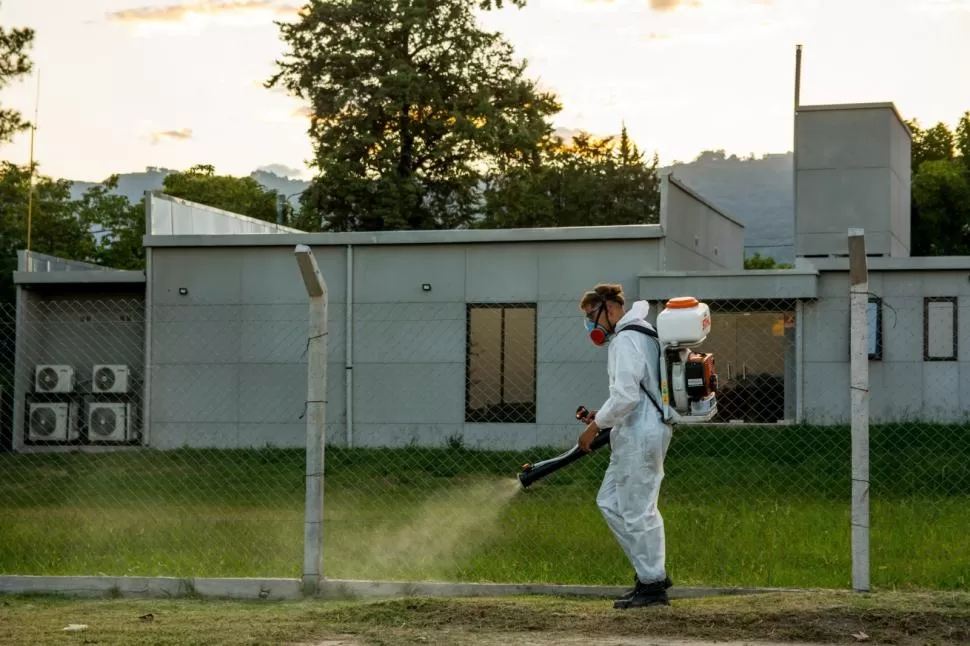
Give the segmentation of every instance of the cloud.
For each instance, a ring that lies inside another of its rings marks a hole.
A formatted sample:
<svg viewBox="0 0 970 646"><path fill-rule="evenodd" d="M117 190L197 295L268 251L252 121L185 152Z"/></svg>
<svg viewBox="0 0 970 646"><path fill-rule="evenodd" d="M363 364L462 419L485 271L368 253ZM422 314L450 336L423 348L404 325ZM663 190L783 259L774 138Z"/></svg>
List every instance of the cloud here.
<svg viewBox="0 0 970 646"><path fill-rule="evenodd" d="M939 13L962 12L970 13L970 0L920 0L909 7L912 11L922 13Z"/></svg>
<svg viewBox="0 0 970 646"><path fill-rule="evenodd" d="M278 3L274 0L201 0L197 2L157 6L145 6L111 12L106 15L107 21L112 22L143 24L172 24L193 20L235 16L256 12L272 14L276 16L292 16L300 14L300 7Z"/></svg>
<svg viewBox="0 0 970 646"><path fill-rule="evenodd" d="M151 133L151 139L152 145L156 145L165 141L182 141L191 139L193 135L192 129L186 128L176 130L156 131Z"/></svg>
<svg viewBox="0 0 970 646"><path fill-rule="evenodd" d="M275 163L258 167L257 171L262 171L274 174L280 177L292 179L301 179L305 173L300 169L287 166L283 164Z"/></svg>
<svg viewBox="0 0 970 646"><path fill-rule="evenodd" d="M706 4L707 0L648 0L646 3L652 11L659 13L671 13L686 9L701 9L710 10L722 5L726 5L730 9L747 4L770 6L774 4L776 0L728 0L725 4L723 0L715 5ZM581 0L586 5L607 5L614 4L616 0ZM960 2L964 0L935 0L940 1Z"/></svg>
<svg viewBox="0 0 970 646"><path fill-rule="evenodd" d="M587 135L597 139L604 139L610 137L619 138L619 133L604 134L581 128L572 128L560 126L554 129L553 135L561 138L566 145L571 144L576 136L584 133Z"/></svg>

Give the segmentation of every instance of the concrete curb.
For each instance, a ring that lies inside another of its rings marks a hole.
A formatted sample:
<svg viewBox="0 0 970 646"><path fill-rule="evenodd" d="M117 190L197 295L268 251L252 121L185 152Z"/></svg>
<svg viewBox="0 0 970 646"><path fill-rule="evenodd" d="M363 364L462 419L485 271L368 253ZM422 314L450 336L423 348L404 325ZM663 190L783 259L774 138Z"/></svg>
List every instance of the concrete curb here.
<svg viewBox="0 0 970 646"><path fill-rule="evenodd" d="M77 597L137 597L162 598L195 597L233 599L296 600L304 598L301 580L284 578L202 578L99 576L0 576L0 594L48 594ZM444 582L351 580L330 579L322 582L315 598L339 599L425 597L501 597L536 595L612 598L624 593L628 586L561 585L551 584L456 583ZM801 590L774 588L680 588L675 585L669 592L670 599L682 599L783 592L805 592Z"/></svg>
<svg viewBox="0 0 970 646"><path fill-rule="evenodd" d="M298 579L240 578L203 578L100 576L0 576L0 594L50 594L81 597L103 597L107 596L168 598L183 597L202 597L244 599L302 599L301 584Z"/></svg>

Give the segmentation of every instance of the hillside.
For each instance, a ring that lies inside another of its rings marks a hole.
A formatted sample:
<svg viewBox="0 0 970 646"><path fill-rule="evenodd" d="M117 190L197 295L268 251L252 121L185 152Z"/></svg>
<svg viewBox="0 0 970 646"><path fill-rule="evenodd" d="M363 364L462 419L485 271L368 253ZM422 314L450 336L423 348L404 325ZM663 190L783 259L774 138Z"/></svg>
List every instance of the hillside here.
<svg viewBox="0 0 970 646"><path fill-rule="evenodd" d="M743 159L725 156L723 151L706 151L693 161L674 164L661 169L662 174L671 173L711 202L746 225L745 244L747 255L756 252L773 257L780 262L793 262L793 196L792 181L793 163L791 153L765 155L761 158ZM160 168L148 168L145 172L120 174L118 192L137 202L146 190L160 190L165 176L174 171ZM295 203L296 195L308 186L308 182L289 178L264 170L257 170L250 175L268 189L279 191ZM74 182L72 189L73 197L78 197L94 184L86 182Z"/></svg>
<svg viewBox="0 0 970 646"><path fill-rule="evenodd" d="M758 252L763 256L769 256L780 262L794 263L794 216L793 157L791 153L767 155L759 159L740 159L736 157L725 157L723 153L706 151L692 162L672 165L662 169L661 173L670 173L715 205L745 224L745 250L748 255Z"/></svg>
<svg viewBox="0 0 970 646"><path fill-rule="evenodd" d="M120 174L118 188L114 193L124 195L133 202L140 200L146 191L162 189L164 180L166 176L176 171L169 169L150 167L145 172ZM301 192L307 188L309 182L282 177L271 172L260 170L250 173L260 184L271 190L275 190L287 196L295 202L293 195ZM96 184L92 182L76 182L72 183L72 198L77 199L87 190Z"/></svg>

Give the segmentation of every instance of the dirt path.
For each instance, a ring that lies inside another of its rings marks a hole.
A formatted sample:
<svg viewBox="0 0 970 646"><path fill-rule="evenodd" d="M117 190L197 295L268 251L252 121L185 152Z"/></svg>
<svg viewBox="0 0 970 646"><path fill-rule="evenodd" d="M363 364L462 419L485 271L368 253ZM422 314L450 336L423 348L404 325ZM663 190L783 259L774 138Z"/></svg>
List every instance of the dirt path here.
<svg viewBox="0 0 970 646"><path fill-rule="evenodd" d="M416 632L406 636L398 633L393 636L388 635L383 639L363 639L353 636L331 638L309 644L301 644L293 646L372 646L379 643L420 644L449 644L473 646L558 646L768 646L820 646L816 642L777 642L756 640L738 641L715 641L667 638L663 637L598 636L568 634L555 632L539 634L527 633L474 634L464 631L441 631L426 633Z"/></svg>
<svg viewBox="0 0 970 646"><path fill-rule="evenodd" d="M738 596L733 598L688 600L675 603L672 607L617 613L601 601L533 597L502 599L444 599L422 598L350 603L326 609L316 617L320 631L305 633L316 637L304 640L299 646L404 646L413 645L528 646L783 646L892 644L896 646L954 645L970 644L970 596L965 593L891 593L864 595L833 591Z"/></svg>

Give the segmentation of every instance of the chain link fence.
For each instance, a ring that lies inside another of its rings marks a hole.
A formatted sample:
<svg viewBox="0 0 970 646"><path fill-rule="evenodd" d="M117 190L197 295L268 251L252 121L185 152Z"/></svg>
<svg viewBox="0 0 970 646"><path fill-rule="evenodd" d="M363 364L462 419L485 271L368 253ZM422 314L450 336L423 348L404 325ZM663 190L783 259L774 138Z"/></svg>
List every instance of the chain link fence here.
<svg viewBox="0 0 970 646"><path fill-rule="evenodd" d="M0 565L0 574L300 577L303 555L307 309L305 305L156 306L148 322L142 298L96 296L89 298L27 298L19 314L13 304L0 304ZM555 456L574 445L584 426L574 418L577 405L598 408L607 396L606 350L589 344L576 300L527 303L358 303L353 311L353 355L347 356L342 303L330 308L324 511L324 575L336 579L423 580L627 584L633 574L594 503L610 450L599 450L523 491L516 477L522 464ZM848 587L851 579L848 288L818 300L708 301L715 324L698 351L713 352L719 381L718 414L711 424L675 427L659 504L666 524L668 568L677 585L815 587ZM874 300L871 379L872 585L966 588L966 509L970 507L970 442L960 398L959 326L969 319L958 301L888 296ZM353 376L352 398L344 387Z"/></svg>
<svg viewBox="0 0 970 646"><path fill-rule="evenodd" d="M157 308L153 317L152 370L145 371L145 306L142 298L113 294L63 298L33 294L23 300L19 315L14 304L0 303L0 374L6 451L0 455L0 574L180 576L299 576L302 557L303 487L303 450L265 448L265 444L303 447L305 425L300 422L306 386L305 367L294 394L285 388L278 364L244 352L242 330L264 340L261 351L282 353L297 362L306 340L305 308L293 327L284 315L227 308ZM250 449L237 448L248 427L242 418L292 418L292 423L273 424ZM146 381L152 389L153 401L145 401ZM251 408L252 399L259 399L259 410Z"/></svg>
<svg viewBox="0 0 970 646"><path fill-rule="evenodd" d="M970 435L967 362L962 344L970 317L970 298L935 294L957 294L950 276L941 279L925 278L921 286L909 276L886 276L881 296L870 294L868 308L870 331L870 533L871 576L873 585L892 588L934 587L966 590L970 585L970 563L965 556L970 552ZM952 277L965 283L964 276Z"/></svg>

